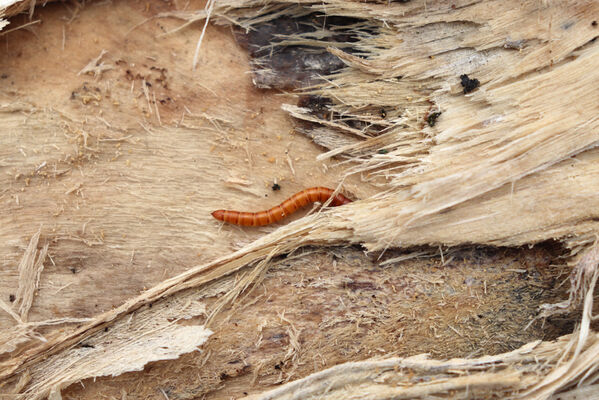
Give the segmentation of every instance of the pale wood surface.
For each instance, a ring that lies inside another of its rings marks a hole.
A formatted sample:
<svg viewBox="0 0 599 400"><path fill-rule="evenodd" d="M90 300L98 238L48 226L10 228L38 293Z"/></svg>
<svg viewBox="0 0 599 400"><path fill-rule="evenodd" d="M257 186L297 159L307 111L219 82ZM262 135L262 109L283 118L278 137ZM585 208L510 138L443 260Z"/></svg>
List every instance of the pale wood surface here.
<svg viewBox="0 0 599 400"><path fill-rule="evenodd" d="M24 363L30 369L20 377L32 399L87 377L63 393L68 398L124 397L129 398L220 398L256 393L345 361L356 361L385 354L407 356L427 352L438 358L476 356L507 351L536 339L550 339L571 332L574 316L535 323L525 330L540 305L567 298L567 273L559 243L529 249L493 250L468 247L455 253L381 266L381 262L400 253L364 253L362 247L322 250L277 263L264 277L231 273L251 262L307 244L361 244L380 251L389 244L407 246L480 243L516 246L559 237L569 245L589 243L597 229L597 150L582 151L596 141L594 129L576 135L577 122L584 124L596 97L589 96L569 121L554 115L538 124L553 127L561 121L573 129L568 137L556 135L571 147L542 147L539 140L530 146L549 161L535 174L534 156L495 174L476 160L484 141L466 149L462 165L441 155L460 147L455 138L467 139L467 129L493 116L484 95L501 103L514 94L495 80L488 91L464 100L457 85L435 98L446 112L436 131L425 129L436 140L413 144L425 168L421 182L414 176L392 177L378 188L354 175L343 182L343 190L361 203L303 220L277 232L277 226L254 229L222 226L209 215L216 208L262 210L309 186L338 186L350 164L336 166L338 159L317 160L323 149L293 130L292 120L280 106L297 103L297 95L253 88L248 57L228 27L208 26L197 69L190 68L203 21L168 37L161 34L181 25L179 20L150 17L183 8L182 2L93 2L80 9L60 3L37 9L35 16L44 22L0 37L0 205L0 298L9 308L21 285L33 285L36 270L35 254L47 251L33 303L25 319L33 323L63 318L71 323L35 328L49 340L47 345L31 337L31 326L17 325L13 314L0 312L1 333L16 338L23 352L0 354L6 372ZM102 351L123 351L113 373L128 371L126 336L164 329L163 322L187 313L181 326L202 326L228 293L236 293L235 282L250 282L265 279L230 309L227 304L209 325L214 333L200 351L113 378L88 378L112 371L95 365L103 359ZM362 92L350 87L329 88L327 93L348 102L341 107L400 98L414 82L408 80L405 86L374 83ZM589 15L571 12L584 29L555 41L555 58L563 61L552 77L581 74L580 63L567 63L569 54L592 38ZM441 57L420 60L421 54L414 53L413 65L402 65L415 80L448 74ZM527 64L516 64L504 78L543 66L552 57L534 51ZM522 104L534 107L534 78L520 85ZM361 64L347 55L347 63L370 73L386 72L388 64ZM395 184L408 189L383 198L369 198ZM462 186L465 174L478 171L478 185ZM592 47L578 51L592 63L599 53ZM539 112L545 115L561 103L542 103ZM371 159L388 166L398 153ZM520 32L531 40L540 30L530 26ZM408 105L422 119L422 99ZM483 76L498 72L492 65L480 66ZM397 138L390 134L375 145L391 145ZM566 97L568 89L557 85L550 91ZM476 40L491 40L501 25ZM503 142L489 129L484 132L491 141ZM577 97L585 92L585 85L575 82ZM18 15L11 20L15 26L28 21ZM509 60L518 60L518 50L510 49ZM102 74L77 74L86 67ZM189 10L202 9L203 3L190 3ZM274 181L282 185L280 192L270 189ZM371 14L384 6L369 4ZM596 119L590 118L586 126L595 129ZM430 75L420 75L425 62ZM425 192L436 194L427 204Z"/></svg>

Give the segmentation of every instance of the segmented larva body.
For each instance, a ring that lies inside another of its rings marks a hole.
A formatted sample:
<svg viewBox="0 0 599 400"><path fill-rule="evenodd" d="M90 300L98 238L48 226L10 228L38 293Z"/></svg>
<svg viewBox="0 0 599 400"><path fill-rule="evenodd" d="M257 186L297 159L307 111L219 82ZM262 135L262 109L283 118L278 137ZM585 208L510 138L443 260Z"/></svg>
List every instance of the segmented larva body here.
<svg viewBox="0 0 599 400"><path fill-rule="evenodd" d="M317 202L325 203L333 194L334 190L323 187L312 187L295 194L280 204L268 210L254 213L250 212L243 212L227 210L217 210L212 212L212 216L218 220L238 225L247 226L261 226L270 224L278 221L310 203ZM328 206L340 206L352 202L351 200L341 194L336 194Z"/></svg>

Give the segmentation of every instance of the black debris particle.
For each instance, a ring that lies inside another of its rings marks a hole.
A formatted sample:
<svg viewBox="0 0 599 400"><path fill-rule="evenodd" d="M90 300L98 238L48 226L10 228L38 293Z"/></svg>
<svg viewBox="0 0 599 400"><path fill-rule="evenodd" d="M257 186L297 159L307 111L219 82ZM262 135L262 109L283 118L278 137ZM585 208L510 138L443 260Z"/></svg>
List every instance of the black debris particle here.
<svg viewBox="0 0 599 400"><path fill-rule="evenodd" d="M9 296L9 300L11 303L15 301L16 297L14 294L10 294Z"/></svg>
<svg viewBox="0 0 599 400"><path fill-rule="evenodd" d="M386 118L387 114L386 110L383 107L380 111L381 118L384 118L382 119Z"/></svg>
<svg viewBox="0 0 599 400"><path fill-rule="evenodd" d="M437 120L442 113L443 112L431 112L427 117L427 122L430 127L434 127L437 121Z"/></svg>
<svg viewBox="0 0 599 400"><path fill-rule="evenodd" d="M281 188L281 187L278 183L274 183L272 186L272 190L275 191L280 190Z"/></svg>
<svg viewBox="0 0 599 400"><path fill-rule="evenodd" d="M468 75L464 74L460 76L461 82L462 87L464 88L463 91L464 94L467 94L473 91L480 86L480 83L478 79L471 79Z"/></svg>
<svg viewBox="0 0 599 400"><path fill-rule="evenodd" d="M595 27L599 24L598 23L595 19L594 22L593 20L591 24L594 28Z"/></svg>
<svg viewBox="0 0 599 400"><path fill-rule="evenodd" d="M333 103L331 99L325 97L314 95L305 95L299 97L298 102L298 107L309 108L313 110L327 110Z"/></svg>
<svg viewBox="0 0 599 400"><path fill-rule="evenodd" d="M333 105L332 100L328 98L314 95L303 95L298 100L298 106L303 108L307 108L311 110L313 114L320 118L327 119L330 117L330 112L329 107Z"/></svg>
<svg viewBox="0 0 599 400"><path fill-rule="evenodd" d="M9 75L5 73L4 72L1 76L0 74L0 78L3 79L7 79Z"/></svg>
<svg viewBox="0 0 599 400"><path fill-rule="evenodd" d="M83 342L80 346L80 347L85 348L94 348L96 347L90 344L84 343Z"/></svg>
<svg viewBox="0 0 599 400"><path fill-rule="evenodd" d="M387 154L388 152L388 150L386 149L380 149L379 151L378 149L378 154Z"/></svg>

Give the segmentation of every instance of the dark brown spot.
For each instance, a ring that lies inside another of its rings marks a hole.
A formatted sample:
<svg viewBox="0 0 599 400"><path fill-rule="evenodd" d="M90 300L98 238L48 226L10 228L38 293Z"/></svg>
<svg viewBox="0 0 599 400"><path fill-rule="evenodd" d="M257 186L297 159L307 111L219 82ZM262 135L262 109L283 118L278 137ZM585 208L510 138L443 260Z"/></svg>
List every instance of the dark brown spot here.
<svg viewBox="0 0 599 400"><path fill-rule="evenodd" d="M464 88L463 91L464 94L467 94L473 91L480 86L480 83L478 79L471 79L468 75L464 74L460 76L461 82L462 87Z"/></svg>
<svg viewBox="0 0 599 400"><path fill-rule="evenodd" d="M432 112L434 113L430 113L427 117L427 122L430 127L434 127L438 118L442 113L440 112Z"/></svg>

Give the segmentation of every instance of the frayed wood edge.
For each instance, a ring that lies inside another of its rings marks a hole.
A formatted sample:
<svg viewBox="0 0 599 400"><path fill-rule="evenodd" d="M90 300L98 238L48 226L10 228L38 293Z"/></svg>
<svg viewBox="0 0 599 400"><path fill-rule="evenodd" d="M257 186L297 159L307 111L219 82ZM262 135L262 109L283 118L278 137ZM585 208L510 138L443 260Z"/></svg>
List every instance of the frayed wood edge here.
<svg viewBox="0 0 599 400"><path fill-rule="evenodd" d="M19 275L19 284L16 295L14 306L17 310L20 317L20 322L27 322L29 311L33 303L34 296L39 286L41 273L44 267L43 263L47 255L49 244L45 244L43 248L38 251L37 248L41 232L41 226L40 229L33 235L18 267Z"/></svg>
<svg viewBox="0 0 599 400"><path fill-rule="evenodd" d="M377 386L375 399L402 398L426 395L452 390L467 394L469 389L486 388L497 390L507 390L529 399L546 398L557 391L570 385L582 376L592 384L591 375L595 373L594 366L599 355L599 334L590 331L591 313L593 301L592 293L598 276L597 267L599 256L597 245L586 250L581 258L580 267L593 272L593 276L585 290L583 321L575 334L565 336L554 342L532 342L513 352L491 357L445 362L434 360L425 360L423 356L358 363L347 363L288 384L273 391L251 399L282 399L303 398L311 393L332 399L346 397L346 376L353 377L351 381ZM300 246L302 236L313 229L316 225L298 222L280 229L285 233L271 234L246 248L218 261L194 269L164 282L116 309L101 315L74 333L55 339L32 352L12 365L0 366L5 372L0 377L0 383L52 355L67 349L91 336L99 330L148 303L174 294L188 288L200 286L237 271L249 264L255 264L227 294L212 312L210 319L226 304L231 302L266 272L271 260L275 255L291 251ZM393 387L382 390L379 383L372 380L380 374L372 372L383 366L393 364L395 370L405 368L417 369L418 376L426 375L427 369L436 376L443 368L456 372L455 376L443 377L442 381L435 383L420 381L407 387ZM509 366L529 363L527 371L516 373ZM332 388L339 382L339 396L335 397ZM338 376L324 386L323 377ZM361 378L354 374L354 370L364 374ZM296 397L295 391L300 385L302 389ZM505 370L496 372L499 365ZM539 350L527 355L538 346Z"/></svg>
<svg viewBox="0 0 599 400"><path fill-rule="evenodd" d="M30 349L24 354L0 363L0 385L14 376L50 356L72 347L113 323L118 319L129 314L145 305L187 289L197 287L216 280L239 270L257 261L265 260L261 268L266 268L269 264L268 259L278 254L290 252L301 246L310 243L302 243L302 236L306 235L315 224L315 218L309 218L305 221L298 221L262 238L240 250L213 262L193 268L184 273L169 279L141 294L127 301L119 307L99 315L91 321L72 332L55 337L42 344ZM259 274L249 274L246 279L241 281L227 296L221 307L228 301L232 301L261 274L266 271L258 268Z"/></svg>
<svg viewBox="0 0 599 400"><path fill-rule="evenodd" d="M563 314L571 312L580 305L589 301L588 296L589 291L592 292L591 287L594 287L597 277L597 273L599 261L599 241L595 240L592 244L588 244L585 250L575 249L573 251L571 264L572 266L572 271L569 278L571 286L569 290L569 298L562 302L554 304L546 304L541 307L541 312L540 317L546 317L558 314Z"/></svg>
<svg viewBox="0 0 599 400"><path fill-rule="evenodd" d="M32 21L34 10L35 10L36 0L4 0L4 2L0 1L0 37L9 33L41 22L41 20ZM3 30L3 28L9 25L9 21L5 19L27 10L28 11L29 19L30 21L19 26L8 30Z"/></svg>
<svg viewBox="0 0 599 400"><path fill-rule="evenodd" d="M0 9L0 31L2 31L9 23L6 19L2 18L4 17L4 15Z"/></svg>
<svg viewBox="0 0 599 400"><path fill-rule="evenodd" d="M41 233L41 226L31 238L18 267L19 274L18 285L14 303L12 307L0 299L0 309L10 315L17 323L11 329L0 331L0 355L14 351L18 345L33 339L44 343L48 340L36 331L38 327L89 322L91 318L62 318L51 320L28 322L28 316L40 283L41 274L44 268L43 264L48 253L49 243L45 244L40 250L37 249Z"/></svg>

